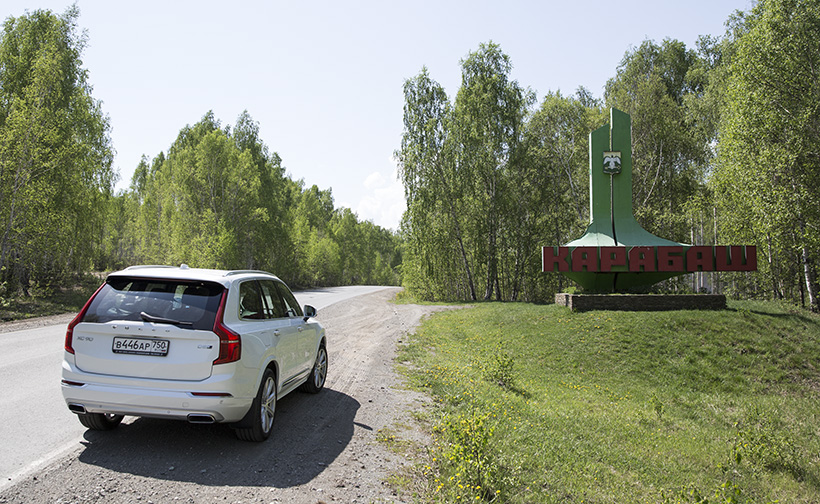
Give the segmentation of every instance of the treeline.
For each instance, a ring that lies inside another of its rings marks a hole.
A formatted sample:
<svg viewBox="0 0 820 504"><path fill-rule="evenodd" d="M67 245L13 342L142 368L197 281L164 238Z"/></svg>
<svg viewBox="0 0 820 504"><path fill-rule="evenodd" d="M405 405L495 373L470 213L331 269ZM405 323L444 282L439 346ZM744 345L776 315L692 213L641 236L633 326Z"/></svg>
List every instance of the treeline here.
<svg viewBox="0 0 820 504"><path fill-rule="evenodd" d="M61 285L72 276L140 263L187 264L204 267L268 269L296 286L402 282L416 295L426 299L483 299L549 301L554 293L572 285L560 275L541 273L540 246L563 244L580 236L588 222L588 133L606 122L610 106L632 115L634 209L641 226L658 236L694 244L752 244L758 246L759 272L752 274L703 274L666 283L662 289L715 291L744 296L785 299L817 309L817 265L820 249L820 50L820 3L806 0L761 0L751 10L731 16L724 36L702 36L694 49L677 40L647 41L626 53L600 99L582 87L570 96L552 91L538 101L534 92L511 78L512 60L494 43L483 44L461 62L462 83L452 100L425 69L405 83L404 130L397 153L408 206L399 235L359 219L348 209L335 209L331 192L288 177L278 156L259 139L259 127L246 112L232 126L224 126L209 112L195 125L184 127L168 151L141 161L127 190L115 195L109 122L92 90L80 59L87 40L78 27L76 6L59 15L39 10L5 21L0 41L0 296Z"/></svg>
<svg viewBox="0 0 820 504"><path fill-rule="evenodd" d="M107 226L100 230L100 241L104 246L94 264L121 267L131 264L188 264L196 267L261 269L273 272L295 286L328 286L358 284L398 285L398 267L401 262L401 243L397 235L368 221L360 222L349 208L335 208L331 192L293 180L286 174L279 156L269 150L259 137L259 127L245 111L233 126L222 127L210 112L194 125L183 128L167 153L161 153L151 160L144 158L136 169L128 190L112 198Z"/></svg>
<svg viewBox="0 0 820 504"><path fill-rule="evenodd" d="M703 274L667 283L663 288L678 290L710 290L744 296L782 298L818 309L816 273L820 250L820 54L820 3L803 0L761 0L751 11L733 14L722 37L702 36L693 50L678 40L647 41L626 53L599 101L582 87L573 95L550 93L536 105L535 93L511 79L512 61L495 43L484 44L461 61L462 82L452 101L425 69L405 82L404 131L398 153L408 206L402 225L406 246L403 266L404 282L413 293L426 299L485 299L549 301L554 293L569 286L561 275L541 273L540 246L564 244L582 235L589 219L588 132L606 123L610 106L628 112L632 116L633 204L637 220L647 231L679 242L697 244L755 244L760 252L758 274Z"/></svg>
<svg viewBox="0 0 820 504"><path fill-rule="evenodd" d="M112 168L113 153L109 135L109 120L101 111L100 103L92 97L86 71L81 66L80 55L86 43L84 36L76 30L77 10L73 7L61 16L39 10L25 16L6 19L0 41L0 295L21 291L27 295L30 287L58 285L66 275L87 270L100 242L92 238L105 224L105 213L115 178Z"/></svg>
<svg viewBox="0 0 820 504"><path fill-rule="evenodd" d="M265 269L275 273L294 286L365 284L398 284L402 242L395 233L359 219L347 208L335 208L331 192L293 180L285 172L280 158L259 139L259 127L245 111L233 126L224 126L209 112L196 125L184 127L168 151L139 163L128 190L115 195L109 120L101 111L100 102L93 99L80 58L87 40L77 27L78 11L75 5L61 15L42 10L6 20L0 42L0 282L0 298L36 288L50 289L91 270L109 270L135 264L188 264L193 267Z"/></svg>

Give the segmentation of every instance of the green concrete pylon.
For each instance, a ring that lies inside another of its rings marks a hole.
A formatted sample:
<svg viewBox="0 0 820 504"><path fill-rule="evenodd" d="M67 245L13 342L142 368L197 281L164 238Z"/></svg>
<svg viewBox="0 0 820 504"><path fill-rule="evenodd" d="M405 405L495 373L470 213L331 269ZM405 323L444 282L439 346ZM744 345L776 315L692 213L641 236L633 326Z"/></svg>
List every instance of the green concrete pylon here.
<svg viewBox="0 0 820 504"><path fill-rule="evenodd" d="M610 123L590 133L589 151L590 169L590 224L583 236L565 245L570 248L583 247L623 247L627 249L638 246L689 246L655 236L641 227L634 217L632 203L631 117L627 114L614 108L610 112ZM638 287L650 285L684 273L672 272L631 272L624 266L622 271L605 273L582 271L562 272L590 292L608 292L623 291Z"/></svg>

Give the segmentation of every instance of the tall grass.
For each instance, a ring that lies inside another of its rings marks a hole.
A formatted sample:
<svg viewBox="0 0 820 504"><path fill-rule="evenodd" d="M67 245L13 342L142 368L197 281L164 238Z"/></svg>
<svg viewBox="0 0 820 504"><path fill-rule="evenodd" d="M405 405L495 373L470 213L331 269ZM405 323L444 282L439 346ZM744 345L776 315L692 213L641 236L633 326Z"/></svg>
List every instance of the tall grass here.
<svg viewBox="0 0 820 504"><path fill-rule="evenodd" d="M820 317L773 303L732 302L729 310L717 312L684 311L653 313L619 312L570 313L565 307L491 303L440 313L428 320L400 350L400 360L412 383L433 395L438 406L429 421L434 440L421 470L425 482L421 502L598 503L644 502L649 503L815 503L820 500Z"/></svg>

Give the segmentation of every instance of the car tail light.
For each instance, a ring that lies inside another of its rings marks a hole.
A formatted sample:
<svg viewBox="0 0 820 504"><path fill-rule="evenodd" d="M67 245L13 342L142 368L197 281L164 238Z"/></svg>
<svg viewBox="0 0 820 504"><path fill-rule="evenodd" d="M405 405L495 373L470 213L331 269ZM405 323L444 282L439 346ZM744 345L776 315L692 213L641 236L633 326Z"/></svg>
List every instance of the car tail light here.
<svg viewBox="0 0 820 504"><path fill-rule="evenodd" d="M104 282L88 300L74 319L68 324L65 339L64 347L67 352L73 354L75 353L73 347L73 331L76 325L80 323L88 310L90 305L93 300L106 284Z"/></svg>
<svg viewBox="0 0 820 504"><path fill-rule="evenodd" d="M213 331L219 337L220 343L219 357L213 363L214 365L228 363L238 361L241 356L241 340L240 335L224 325L223 320L224 313L228 292L226 289L223 293L216 316Z"/></svg>

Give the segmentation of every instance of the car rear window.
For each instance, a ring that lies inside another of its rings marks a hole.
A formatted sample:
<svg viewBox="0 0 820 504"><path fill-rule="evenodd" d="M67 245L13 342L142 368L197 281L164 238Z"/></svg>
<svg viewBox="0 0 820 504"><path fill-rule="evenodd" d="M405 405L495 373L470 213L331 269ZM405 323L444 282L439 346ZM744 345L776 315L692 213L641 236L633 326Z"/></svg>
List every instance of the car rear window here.
<svg viewBox="0 0 820 504"><path fill-rule="evenodd" d="M91 303L82 322L138 321L149 320L159 322L172 323L184 328L212 330L224 287L220 284L208 282L120 277L106 279L106 283Z"/></svg>

